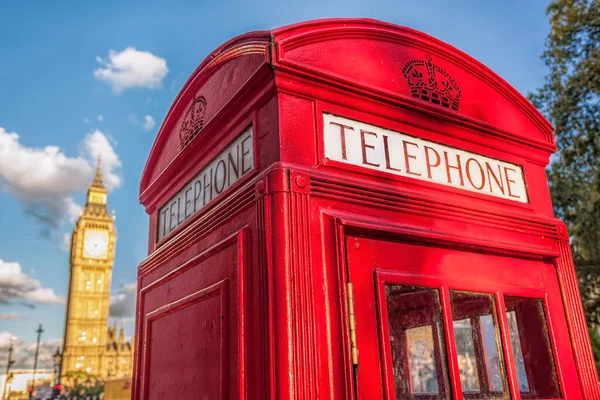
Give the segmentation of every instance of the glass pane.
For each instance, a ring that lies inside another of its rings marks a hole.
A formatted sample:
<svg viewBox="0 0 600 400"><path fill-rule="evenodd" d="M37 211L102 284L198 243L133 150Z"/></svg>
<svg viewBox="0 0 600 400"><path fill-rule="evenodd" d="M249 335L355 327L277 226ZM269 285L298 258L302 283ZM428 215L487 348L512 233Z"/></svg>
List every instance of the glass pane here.
<svg viewBox="0 0 600 400"><path fill-rule="evenodd" d="M513 354L516 366L519 390L523 399L559 398L561 395L552 352L542 300L538 299L510 296L505 296L505 300Z"/></svg>
<svg viewBox="0 0 600 400"><path fill-rule="evenodd" d="M508 311L507 316L512 346L513 356L515 363L519 388L522 393L530 391L529 384L525 367L523 352L520 340L515 311Z"/></svg>
<svg viewBox="0 0 600 400"><path fill-rule="evenodd" d="M506 376L503 361L496 315L494 297L488 294L452 291L450 293L456 349L462 390L465 397L471 399L504 398L510 397L506 389Z"/></svg>
<svg viewBox="0 0 600 400"><path fill-rule="evenodd" d="M450 394L447 377L440 301L438 291L434 289L396 285L386 285L387 305L395 395L397 399L407 399L423 397L429 399L448 399Z"/></svg>
<svg viewBox="0 0 600 400"><path fill-rule="evenodd" d="M495 333L493 318L491 315L482 315L480 318L480 327L486 362L488 375L489 389L494 392L502 392L502 376L500 368L500 356L499 356Z"/></svg>
<svg viewBox="0 0 600 400"><path fill-rule="evenodd" d="M453 321L455 338L457 350L457 355L460 374L461 384L463 392L479 392L480 388L477 370L477 365L473 340L471 321L470 319L464 319Z"/></svg>
<svg viewBox="0 0 600 400"><path fill-rule="evenodd" d="M409 364L412 392L418 394L424 394L439 393L437 374L435 364L434 345L432 327L431 325L421 326L422 327L410 328L406 330L406 336L409 358Z"/></svg>

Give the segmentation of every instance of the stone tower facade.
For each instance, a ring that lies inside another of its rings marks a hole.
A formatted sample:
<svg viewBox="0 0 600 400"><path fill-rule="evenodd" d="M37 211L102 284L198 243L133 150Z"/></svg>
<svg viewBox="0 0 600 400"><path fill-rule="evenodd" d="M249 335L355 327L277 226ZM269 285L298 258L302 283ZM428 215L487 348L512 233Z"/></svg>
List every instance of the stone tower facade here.
<svg viewBox="0 0 600 400"><path fill-rule="evenodd" d="M84 372L102 379L117 376L131 376L131 343L126 343L122 329L119 339L116 334L116 326L112 329L108 326L111 277L115 252L116 230L114 220L107 209L107 192L102 179L99 161L95 177L88 190L86 205L79 218L72 233L70 265L70 277L63 345L62 376L77 372Z"/></svg>

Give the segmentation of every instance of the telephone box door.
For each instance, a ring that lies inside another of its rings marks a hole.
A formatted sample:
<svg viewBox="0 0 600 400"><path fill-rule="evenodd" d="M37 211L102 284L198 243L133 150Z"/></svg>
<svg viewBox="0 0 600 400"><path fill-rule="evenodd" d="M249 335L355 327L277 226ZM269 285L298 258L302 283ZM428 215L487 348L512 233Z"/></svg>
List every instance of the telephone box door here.
<svg viewBox="0 0 600 400"><path fill-rule="evenodd" d="M540 259L516 258L495 254L352 237L347 237L348 279L352 287L358 364L353 366L357 399L536 399L581 398L578 380L554 266Z"/></svg>

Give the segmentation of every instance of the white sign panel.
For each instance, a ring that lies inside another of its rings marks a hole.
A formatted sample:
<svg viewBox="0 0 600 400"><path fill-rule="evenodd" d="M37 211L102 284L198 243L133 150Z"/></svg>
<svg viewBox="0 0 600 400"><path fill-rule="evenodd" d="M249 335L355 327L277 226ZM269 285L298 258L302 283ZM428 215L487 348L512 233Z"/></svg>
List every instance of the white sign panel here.
<svg viewBox="0 0 600 400"><path fill-rule="evenodd" d="M521 166L411 136L364 123L324 113L323 117L324 121L324 133L325 157L332 160L402 176L435 183L524 203L528 202L526 186Z"/></svg>
<svg viewBox="0 0 600 400"><path fill-rule="evenodd" d="M228 188L254 168L253 152L252 127L249 127L226 149L221 153L178 193L159 210L158 219L158 240L160 240L216 198Z"/></svg>

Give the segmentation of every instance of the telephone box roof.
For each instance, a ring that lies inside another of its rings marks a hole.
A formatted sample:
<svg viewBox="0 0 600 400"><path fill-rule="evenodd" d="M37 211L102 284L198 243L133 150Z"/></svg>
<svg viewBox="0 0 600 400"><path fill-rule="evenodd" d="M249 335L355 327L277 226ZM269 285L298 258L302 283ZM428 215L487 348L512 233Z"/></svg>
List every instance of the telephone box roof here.
<svg viewBox="0 0 600 400"><path fill-rule="evenodd" d="M243 88L257 90L257 81L274 81L277 74L283 72L370 97L405 108L415 109L446 121L474 129L519 144L535 148L549 154L556 150L552 126L524 96L490 69L467 54L431 36L413 29L371 19L343 19L311 20L266 31L249 32L231 39L209 54L190 76L174 100L158 132L140 181L140 197L144 198L144 193L183 151L175 132L191 103L200 95L204 98L202 126L206 128L232 99L238 97ZM402 76L418 63L446 79L430 85L446 84L458 98L452 99L446 108L418 98L415 87L410 86L411 76Z"/></svg>

